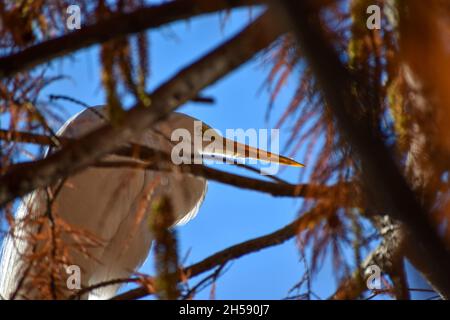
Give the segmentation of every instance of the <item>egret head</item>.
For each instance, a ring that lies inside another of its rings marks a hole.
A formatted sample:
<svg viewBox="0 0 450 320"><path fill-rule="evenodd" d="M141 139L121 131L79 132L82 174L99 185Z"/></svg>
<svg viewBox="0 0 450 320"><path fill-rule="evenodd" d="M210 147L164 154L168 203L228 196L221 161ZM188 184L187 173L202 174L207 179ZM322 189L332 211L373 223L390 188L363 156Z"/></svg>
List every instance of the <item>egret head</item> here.
<svg viewBox="0 0 450 320"><path fill-rule="evenodd" d="M276 152L271 152L263 148L256 147L260 135L250 129L245 131L241 129L234 130L227 130L227 137L225 137L218 131L201 121L192 117L181 113L173 112L165 120L158 123L156 129L167 138L171 140L174 145L172 149L172 159L176 164L185 163L201 163L204 158L210 159L213 158L217 160L232 159L246 159L257 160L273 164L277 164L300 167L304 165L290 158L280 155ZM239 142L236 140L245 140L249 137L253 146ZM229 138L229 132L233 132L232 136L238 139L233 139ZM267 149L267 140L265 145Z"/></svg>
<svg viewBox="0 0 450 320"><path fill-rule="evenodd" d="M241 129L227 130L226 138L222 133L201 121L185 114L172 111L167 117L160 121L150 130L151 134L145 140L148 145L170 154L174 163L178 165L182 163L189 164L193 162L197 164L203 163L203 159L212 159L222 162L227 159L229 164L236 160L249 159L255 161L260 161L270 164L303 167L304 165L290 158L278 154L278 148L268 150L268 143L261 143L261 132L251 129L245 131ZM87 132L105 123L107 112L105 105L88 109L75 116L62 127L58 133L70 136L77 136ZM250 140L249 144L241 143ZM228 131L234 132L229 136Z"/></svg>

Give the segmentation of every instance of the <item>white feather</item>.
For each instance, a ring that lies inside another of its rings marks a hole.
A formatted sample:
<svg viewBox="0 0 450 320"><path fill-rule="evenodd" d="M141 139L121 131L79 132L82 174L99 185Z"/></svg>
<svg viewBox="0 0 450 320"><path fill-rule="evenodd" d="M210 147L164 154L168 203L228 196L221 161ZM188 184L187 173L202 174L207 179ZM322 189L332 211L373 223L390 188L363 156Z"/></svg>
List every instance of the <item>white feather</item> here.
<svg viewBox="0 0 450 320"><path fill-rule="evenodd" d="M55 204L57 214L71 224L89 231L103 241L104 245L91 250L90 254L99 262L72 251L73 263L81 267L81 280L83 287L109 280L128 277L140 267L148 255L152 241L152 235L149 230L148 215L151 209L151 204L147 206L146 216L136 225L139 204L142 202L149 184L159 181L154 190L149 203L162 195L168 195L172 201L172 205L180 223L185 223L194 217L198 211L206 191L206 180L181 174L120 168L105 168L91 167L69 178L58 195ZM3 244L0 271L0 294L5 298L9 298L16 289L26 267L21 253L32 250L30 244L22 239L25 229L19 225L16 229L15 233L6 237ZM181 127L189 129L192 125L194 119L179 113L173 113L168 119L159 123L157 132L149 130L143 135L133 140L146 146L159 149L170 153L171 145L159 132L165 132L170 136L171 130ZM57 134L69 137L77 137L105 123L98 113L105 114L103 108L96 108L97 112L85 110L68 121ZM31 212L37 215L43 215L46 206L42 191L37 190L24 199L17 211L16 222ZM107 299L116 294L119 284L101 288L91 293L88 299ZM21 293L30 298L38 298L37 291L23 286ZM116 160L116 156L109 156L104 160Z"/></svg>

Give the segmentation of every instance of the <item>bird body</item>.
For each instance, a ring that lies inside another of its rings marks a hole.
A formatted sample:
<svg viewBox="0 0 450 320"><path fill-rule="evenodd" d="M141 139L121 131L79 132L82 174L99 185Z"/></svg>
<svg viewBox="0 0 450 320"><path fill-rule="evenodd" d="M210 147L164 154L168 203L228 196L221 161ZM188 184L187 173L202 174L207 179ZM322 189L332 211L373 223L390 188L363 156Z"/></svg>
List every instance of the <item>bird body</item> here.
<svg viewBox="0 0 450 320"><path fill-rule="evenodd" d="M133 167L103 166L94 165L62 181L58 187L37 190L25 197L19 207L10 232L4 241L0 269L0 295L7 299L36 299L48 297L48 277L51 285L55 277L68 286L59 295L55 293L55 286L50 286L52 298L66 298L74 293L65 281L68 275L55 273L55 263L47 256L56 257L54 253L63 250L62 259L58 263L67 266L77 266L80 270L80 283L82 288L117 279L129 278L143 263L148 255L154 236L150 227L153 221L152 208L159 199L169 199L175 224L184 224L196 215L206 193L207 183L204 178L192 176L176 170L168 172ZM183 151L182 157L190 161L194 155L202 155L203 149L211 143L197 139L207 132L219 145L219 156L231 156L256 159L272 163L296 166L304 166L294 160L223 138L218 132L204 124L197 126L196 119L180 113L173 112L144 133L131 139L128 144L139 145L171 155L176 148L171 140L173 132L188 133L183 143L190 145L186 156ZM107 113L105 107L86 109L65 123L57 134L69 138L79 137L105 124ZM82 297L92 299L108 299L115 295L120 284L98 287ZM112 164L123 161L139 164L142 160L116 153L103 157L102 162ZM95 245L75 246L86 234L95 239ZM222 150L222 145L233 146L234 150ZM38 221L50 222L49 227L43 227ZM74 245L64 251L66 243ZM43 280L41 273L49 276ZM62 231L55 226L62 224Z"/></svg>
<svg viewBox="0 0 450 320"><path fill-rule="evenodd" d="M179 224L186 222L195 216L204 197L207 183L205 179L175 172L171 173L129 168L112 168L90 167L85 170L68 178L59 192L52 208L64 221L73 226L87 231L100 240L101 245L89 249L89 256L80 252L71 251L71 262L81 268L81 284L85 287L109 280L129 277L145 260L152 244L153 236L149 226L149 215L152 209L152 201L166 195L171 199L175 217ZM24 238L25 229L19 223L13 234L8 236L3 245L1 266L0 293L4 298L10 298L17 288L19 281L24 275L26 268L23 255L32 251L32 244ZM179 113L172 113L167 119L160 122L153 130L149 129L142 135L135 138L132 142L163 151L170 150L171 146L167 138L172 130L179 127L188 129L192 126L193 118ZM101 114L105 115L104 109L91 110L87 109L68 121L57 134L66 137L77 137L104 124ZM37 190L25 198L20 206L16 215L16 221L20 221L29 214L41 216L47 211L46 196L43 190ZM92 291L88 299L105 299L113 297L120 285L111 285ZM31 288L32 284L22 285L24 298L39 298L39 290ZM104 160L111 161L125 159L121 156L109 155ZM21 297L19 292L15 297ZM143 213L142 206L146 207Z"/></svg>

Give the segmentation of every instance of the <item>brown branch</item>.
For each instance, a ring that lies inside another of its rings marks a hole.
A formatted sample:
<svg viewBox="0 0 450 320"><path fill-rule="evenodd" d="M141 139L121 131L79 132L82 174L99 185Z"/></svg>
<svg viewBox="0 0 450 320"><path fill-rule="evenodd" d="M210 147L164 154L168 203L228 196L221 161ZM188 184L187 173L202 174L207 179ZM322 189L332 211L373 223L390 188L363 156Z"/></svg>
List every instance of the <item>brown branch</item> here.
<svg viewBox="0 0 450 320"><path fill-rule="evenodd" d="M141 169L167 171L189 174L202 177L239 188L261 192L280 197L299 197L311 199L328 199L332 198L337 201L340 206L358 206L357 198L352 199L354 202L347 201L348 197L344 196L340 197L333 197L336 195L350 194L353 189L351 183L339 183L331 186L315 184L297 184L279 183L242 176L208 167L203 165L189 164L174 165L168 161L161 161L149 163L144 163L129 161L103 161L95 163L95 166L106 168L116 168L123 167Z"/></svg>
<svg viewBox="0 0 450 320"><path fill-rule="evenodd" d="M15 131L0 129L0 140L3 140L9 142L29 143L32 144L56 146L54 142L52 137L45 135L31 133L20 131ZM70 140L66 138L62 137L58 137L61 143L67 144Z"/></svg>
<svg viewBox="0 0 450 320"><path fill-rule="evenodd" d="M377 264L383 272L389 274L394 283L398 280L397 286L394 285L393 294L402 299L409 299L409 290L407 286L406 279L404 279L403 270L398 270L398 268L403 268L404 257L408 259L416 269L422 271L429 283L440 282L440 275L429 271L429 266L427 262L423 260L417 239L404 228L399 222L394 220L388 216L376 216L372 215L371 219L373 223L383 237L383 243L369 255L365 262L361 265L360 269L355 271L350 278L344 280L334 294L330 299L356 299L367 289L366 284L360 276L359 272L364 271L370 264Z"/></svg>
<svg viewBox="0 0 450 320"><path fill-rule="evenodd" d="M433 228L427 218L426 213L393 160L389 152L380 137L382 136L360 112L366 107L372 107L370 101L361 101L362 98L354 94L354 77L341 62L338 55L323 33L318 10L312 1L282 0L281 4L284 9L283 14L291 24L308 62L316 77L321 88L329 110L334 117L343 136L354 148L362 166L363 181L373 204L382 212L387 211L392 217L401 221L412 235L409 239L415 238L418 245L416 249L427 266L426 273L433 273L433 277L440 280L432 283L433 287L445 297L450 299L450 253Z"/></svg>
<svg viewBox="0 0 450 320"><path fill-rule="evenodd" d="M135 106L125 113L122 121L114 126L107 124L80 138L75 142L71 142L61 149L42 160L17 165L0 177L0 206L4 206L8 202L33 190L56 182L61 178L82 170L136 135L140 134L173 110L197 95L199 91L215 82L250 59L258 52L270 45L283 31L272 23L269 14L264 14L235 36L182 70L171 79L155 90L151 96L151 107L144 107L139 105Z"/></svg>
<svg viewBox="0 0 450 320"><path fill-rule="evenodd" d="M188 288L187 292L183 294L180 298L180 300L192 300L197 292L211 285L214 286L222 272L225 266L226 265L222 265L218 267L213 272L202 279L196 284L192 288Z"/></svg>
<svg viewBox="0 0 450 320"><path fill-rule="evenodd" d="M259 251L266 248L281 244L297 235L300 231L306 227L312 217L316 214L316 210L312 209L281 229L266 235L243 242L220 251L199 262L185 268L179 272L179 281L184 281L199 275L214 268L221 266L245 255ZM143 286L118 295L112 299L119 300L123 300L138 299L154 292L146 286Z"/></svg>
<svg viewBox="0 0 450 320"><path fill-rule="evenodd" d="M165 196L152 203L152 219L150 223L150 231L154 237L153 248L154 258L157 274L155 281L158 299L171 300L176 300L180 295L178 288L178 278L176 273L179 265L178 260L177 240L175 230L169 228L175 224L176 220L174 213L173 205L169 196Z"/></svg>
<svg viewBox="0 0 450 320"><path fill-rule="evenodd" d="M342 195L337 201L343 206L358 205L357 197L353 197L354 202L350 203L344 202L351 197L347 196L351 193L355 194L351 183L341 183L329 186L325 185L301 184L277 183L243 176L230 173L215 169L202 165L173 165L168 155L142 145L132 144L130 147L124 147L112 153L116 155L125 156L140 160L146 162L122 161L99 161L92 165L99 167L126 167L140 169L181 172L201 177L243 189L251 190L265 193L279 197L300 197L314 199L330 198L338 194ZM10 141L25 143L31 143L41 145L53 145L52 138L45 135L36 134L25 132L4 130L0 129L0 139ZM65 145L72 141L73 139L62 137L58 137L61 143Z"/></svg>
<svg viewBox="0 0 450 320"><path fill-rule="evenodd" d="M378 266L382 272L391 275L396 272L396 268L403 259L405 241L403 229L389 229L384 231L382 243L368 255L358 268L353 273L349 278L343 280L334 294L328 299L341 300L353 300L358 298L368 289L366 283L366 277L365 272L369 266L374 265Z"/></svg>
<svg viewBox="0 0 450 320"><path fill-rule="evenodd" d="M140 8L135 11L130 13L117 15L88 26L84 26L79 30L67 34L32 46L12 55L0 58L0 78L5 77L9 77L20 71L27 70L58 57L66 55L83 48L96 44L105 42L111 39L116 38L143 31L150 28L156 28L168 23L201 15L238 7L260 4L262 1L252 0L179 0L153 6Z"/></svg>

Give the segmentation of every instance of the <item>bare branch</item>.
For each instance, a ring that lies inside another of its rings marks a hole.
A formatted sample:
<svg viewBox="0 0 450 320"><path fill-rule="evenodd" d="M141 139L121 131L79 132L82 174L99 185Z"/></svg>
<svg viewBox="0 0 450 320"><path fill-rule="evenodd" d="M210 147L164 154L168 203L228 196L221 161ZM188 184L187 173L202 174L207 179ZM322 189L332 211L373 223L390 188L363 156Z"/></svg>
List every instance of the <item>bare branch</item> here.
<svg viewBox="0 0 450 320"><path fill-rule="evenodd" d="M418 245L417 250L429 266L428 270L439 276L440 281L432 284L444 297L450 298L450 253L436 233L427 218L426 213L394 162L380 137L382 135L356 110L364 110L364 106L371 106L370 101L363 101L355 95L352 84L354 80L348 69L341 63L339 56L323 34L318 11L312 1L283 0L284 15L291 23L306 57L320 85L329 110L335 118L340 129L344 136L354 148L361 163L364 182L372 201L382 212L387 211L392 217L401 221L417 239Z"/></svg>
<svg viewBox="0 0 450 320"><path fill-rule="evenodd" d="M96 44L105 42L111 39L116 38L143 31L150 28L155 28L168 23L192 17L238 7L260 4L262 1L252 0L178 0L162 4L148 7L140 8L133 12L125 14L121 14L89 26L85 26L81 29L60 37L43 42L6 57L0 58L0 78L12 76L16 73L24 70L28 70L38 65L58 57L63 56L83 48Z"/></svg>
<svg viewBox="0 0 450 320"><path fill-rule="evenodd" d="M50 155L45 159L17 165L0 177L0 207L17 197L22 196L37 188L54 183L63 177L77 172L85 168L133 137L141 133L170 112L197 95L199 91L218 80L250 59L258 52L268 46L282 33L282 29L278 29L276 24L271 23L269 14L264 14L238 34L178 73L171 79L155 90L151 96L151 107L146 107L138 105L125 113L122 122L113 126L108 124L82 137L75 142L71 142L60 150Z"/></svg>
<svg viewBox="0 0 450 320"><path fill-rule="evenodd" d="M316 210L312 209L284 227L272 233L253 239L241 243L230 247L214 254L207 258L184 269L179 272L179 277L180 281L184 281L187 279L192 278L207 271L223 265L248 254L253 253L272 246L279 245L296 236L308 223L315 214ZM137 288L116 296L112 299L119 300L138 299L153 293L147 286Z"/></svg>
<svg viewBox="0 0 450 320"><path fill-rule="evenodd" d="M52 138L46 135L37 134L20 131L15 131L0 129L0 139L8 142L31 143L31 144L46 145L56 146ZM62 137L58 137L61 143L66 143L70 141L69 139Z"/></svg>
<svg viewBox="0 0 450 320"><path fill-rule="evenodd" d="M167 155L142 145L132 144L129 147L125 147L114 151L113 154L131 157L145 162L124 161L120 162L116 161L98 161L92 165L99 167L124 167L140 169L181 172L190 174L233 186L244 189L267 193L279 197L301 197L311 199L333 198L333 196L338 194L342 195L340 198L336 197L336 201L338 201L340 206L346 206L357 205L362 202L356 196L352 197L353 202L346 202L350 197L347 195L356 193L351 183L341 183L329 186L325 185L301 184L278 183L246 177L218 170L202 165L174 165L169 161L170 157ZM0 139L11 141L26 143L32 143L42 145L53 145L52 138L48 136L17 131L0 130ZM59 137L60 142L64 145L72 141L70 138Z"/></svg>
<svg viewBox="0 0 450 320"><path fill-rule="evenodd" d="M110 161L106 162L97 162L94 166L114 168L123 167L140 169L169 171L186 173L234 186L239 188L267 193L279 197L299 197L311 199L333 199L341 206L358 206L358 197L353 198L354 202L347 201L348 197L344 194L350 194L353 189L351 183L339 183L331 186L315 184L297 184L279 183L246 177L208 167L203 165L191 164L192 165L183 164L175 166L168 161L161 161L149 163L140 163L129 161ZM345 196L337 197L338 194Z"/></svg>
<svg viewBox="0 0 450 320"><path fill-rule="evenodd" d="M404 247L404 235L402 230L394 230L387 230L384 239L380 245L369 254L359 267L349 278L343 280L336 291L329 299L342 300L353 300L359 298L367 289L365 272L369 266L374 265L380 268L383 273L392 274L399 262L403 260Z"/></svg>

